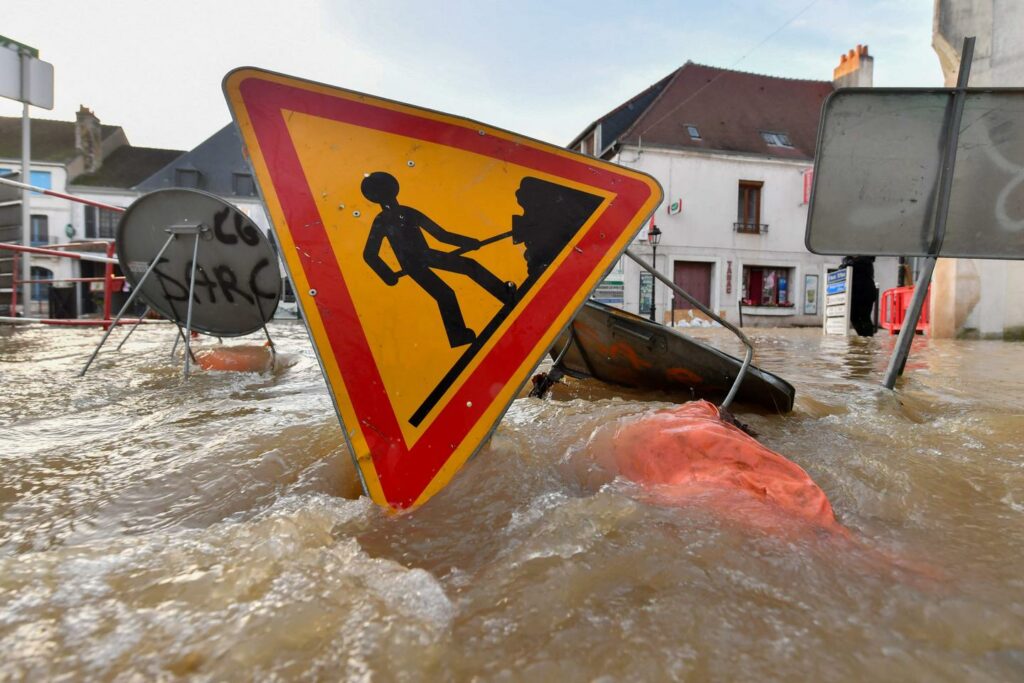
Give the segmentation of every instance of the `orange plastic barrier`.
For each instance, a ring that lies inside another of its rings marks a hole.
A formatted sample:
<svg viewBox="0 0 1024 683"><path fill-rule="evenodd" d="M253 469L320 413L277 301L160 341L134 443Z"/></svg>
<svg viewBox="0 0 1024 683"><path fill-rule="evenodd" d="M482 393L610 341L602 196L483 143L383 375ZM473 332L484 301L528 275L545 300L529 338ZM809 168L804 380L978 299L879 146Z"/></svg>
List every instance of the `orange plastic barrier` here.
<svg viewBox="0 0 1024 683"><path fill-rule="evenodd" d="M271 349L267 346L237 345L212 348L196 352L196 363L205 370L211 371L263 373L271 369L273 360Z"/></svg>
<svg viewBox="0 0 1024 683"><path fill-rule="evenodd" d="M887 290L883 293L880 301L879 324L882 328L889 330L890 335L895 335L900 331L906 316L914 290L914 286L905 286ZM926 294L916 330L925 334L930 331L929 305L930 301L930 287Z"/></svg>
<svg viewBox="0 0 1024 683"><path fill-rule="evenodd" d="M700 504L717 508L726 516L766 529L774 529L795 518L827 530L846 534L846 530L836 521L833 510L825 494L799 466L767 448L733 425L722 422L717 407L705 401L696 401L621 424L611 437L611 462L621 475L642 485L655 503L666 505Z"/></svg>

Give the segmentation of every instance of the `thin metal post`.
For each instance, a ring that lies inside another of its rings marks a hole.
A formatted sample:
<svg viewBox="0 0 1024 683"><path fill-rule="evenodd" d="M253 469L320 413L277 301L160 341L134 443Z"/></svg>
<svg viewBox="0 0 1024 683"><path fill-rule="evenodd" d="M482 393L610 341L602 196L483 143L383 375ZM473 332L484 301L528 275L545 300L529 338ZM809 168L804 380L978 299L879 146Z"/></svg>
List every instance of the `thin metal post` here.
<svg viewBox="0 0 1024 683"><path fill-rule="evenodd" d="M744 360L731 388L726 397L720 405L720 409L727 409L737 394L743 379L752 361L753 355L753 345L744 333L697 300L671 280L657 271L637 255L627 248L625 254L673 291L737 336L747 349Z"/></svg>
<svg viewBox="0 0 1024 683"><path fill-rule="evenodd" d="M120 351L123 346L134 332L139 326L142 322L145 317L149 312L148 304L143 314L139 318L136 323L132 326L128 332L118 345L115 351Z"/></svg>
<svg viewBox="0 0 1024 683"><path fill-rule="evenodd" d="M196 231L195 238L192 265L191 272L187 313L186 319L185 342L186 350L184 364L184 378L187 380L189 376L189 366L192 355L191 346L191 326L194 298L194 290L196 274L198 262L198 249L200 236L200 232Z"/></svg>
<svg viewBox="0 0 1024 683"><path fill-rule="evenodd" d="M26 183L31 182L31 136L30 131L31 123L28 101L30 97L30 65L31 57L27 50L21 48L20 52L21 82L21 98L23 105L21 130L22 136L22 175L21 180ZM30 317L30 310L32 303L31 291L32 285L28 282L31 278L31 258L29 253L25 253L22 263L23 301L22 307L25 317ZM27 247L31 246L31 192L23 188L21 212L23 245Z"/></svg>
<svg viewBox="0 0 1024 683"><path fill-rule="evenodd" d="M137 285L131 292L125 303L107 330L88 361L80 373L80 377L84 376L112 332L116 327L118 323L130 307L141 290L143 285L156 266L160 263L160 259L165 251L176 237L176 234L171 234L165 242L156 256L139 281Z"/></svg>
<svg viewBox="0 0 1024 683"><path fill-rule="evenodd" d="M938 182L938 195L933 219L935 231L929 250L930 254L924 260L906 316L903 321L893 354L890 359L883 381L884 388L893 389L898 376L902 375L916 331L921 312L944 236L955 166L960 127L975 44L975 37L966 37L964 41L957 85L954 90L951 114L947 123L943 164Z"/></svg>
<svg viewBox="0 0 1024 683"><path fill-rule="evenodd" d="M276 346L270 336L269 331L265 323L263 325L263 330L267 338L269 347L271 351L272 357L272 365L276 363Z"/></svg>
<svg viewBox="0 0 1024 683"><path fill-rule="evenodd" d="M656 289L654 284L652 281L651 301L651 305L649 318L652 322L656 321ZM656 253L657 245L652 242L652 265L655 269L657 264Z"/></svg>
<svg viewBox="0 0 1024 683"><path fill-rule="evenodd" d="M174 343L172 347L171 355L172 359L176 352L177 345L181 340L181 330L180 326L176 325L176 331Z"/></svg>

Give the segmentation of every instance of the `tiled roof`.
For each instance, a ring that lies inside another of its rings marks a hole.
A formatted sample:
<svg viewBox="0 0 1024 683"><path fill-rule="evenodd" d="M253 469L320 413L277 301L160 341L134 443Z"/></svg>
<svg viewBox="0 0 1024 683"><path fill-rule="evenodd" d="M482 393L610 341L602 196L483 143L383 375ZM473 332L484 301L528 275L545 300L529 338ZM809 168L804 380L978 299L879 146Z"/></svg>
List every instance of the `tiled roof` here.
<svg viewBox="0 0 1024 683"><path fill-rule="evenodd" d="M658 95L617 139L620 144L698 149L810 160L814 157L818 124L823 101L833 90L833 82L787 79L688 63L673 73ZM770 145L761 135L766 132L785 134L793 146ZM691 139L686 126L695 126L701 135L699 140ZM604 144L609 145L613 141L605 137Z"/></svg>
<svg viewBox="0 0 1024 683"><path fill-rule="evenodd" d="M115 150L103 160L101 168L95 172L77 176L73 181L73 185L116 188L131 188L182 155L184 151L141 147L133 147L129 145L123 145Z"/></svg>
<svg viewBox="0 0 1024 683"><path fill-rule="evenodd" d="M75 142L75 122L32 118L31 123L31 154L34 161L65 163L76 157ZM21 158L21 117L0 117L0 158L17 159ZM101 125L101 133L104 140L121 127L111 125Z"/></svg>

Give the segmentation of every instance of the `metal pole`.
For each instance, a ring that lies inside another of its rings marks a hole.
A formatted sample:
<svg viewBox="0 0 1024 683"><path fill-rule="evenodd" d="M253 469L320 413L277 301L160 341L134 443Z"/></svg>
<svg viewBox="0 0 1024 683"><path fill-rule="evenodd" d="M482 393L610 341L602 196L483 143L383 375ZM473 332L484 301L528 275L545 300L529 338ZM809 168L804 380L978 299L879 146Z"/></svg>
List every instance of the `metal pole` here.
<svg viewBox="0 0 1024 683"><path fill-rule="evenodd" d="M14 181L6 178L0 178L0 185L5 185L35 192L41 194L71 201L115 212L126 212L125 208L79 197L75 195L60 192L32 185L27 182Z"/></svg>
<svg viewBox="0 0 1024 683"><path fill-rule="evenodd" d="M80 377L84 376L108 338L131 305L141 290L143 285L156 266L160 263L160 259L165 251L176 237L176 234L171 234L147 269L135 288L131 292L128 298L116 317L107 330L88 361L80 373Z"/></svg>
<svg viewBox="0 0 1024 683"><path fill-rule="evenodd" d="M21 131L22 135L22 181L29 182L31 178L31 144L29 106L28 102L30 97L30 56L25 49L20 49L21 85L21 98L23 106ZM31 286L28 282L31 278L31 259L29 254L25 253L22 261L23 301L23 313L27 318L30 314L31 300ZM27 247L31 246L31 226L30 191L22 189L22 237L23 245Z"/></svg>
<svg viewBox="0 0 1024 683"><path fill-rule="evenodd" d="M967 86L969 78L975 42L975 37L964 38L957 84L953 94L952 111L947 125L943 164L938 182L939 186L934 219L935 233L929 250L930 254L924 260L906 316L903 321L893 354L890 359L883 381L884 388L893 389L898 376L902 375L916 331L921 312L944 236L956 159L956 154Z"/></svg>
<svg viewBox="0 0 1024 683"><path fill-rule="evenodd" d="M175 340L170 354L172 358L175 354L177 346L181 339L181 330L180 326L176 325L176 331Z"/></svg>
<svg viewBox="0 0 1024 683"><path fill-rule="evenodd" d="M189 376L189 368L192 355L191 346L191 326L194 298L194 288L197 268L198 250L200 234L197 230L195 237L192 265L191 271L185 335L185 346L186 350L184 364L184 378L187 380Z"/></svg>
<svg viewBox="0 0 1024 683"><path fill-rule="evenodd" d="M680 296L737 336L747 349L744 360L729 392L719 408L727 409L737 394L743 379L752 361L753 355L753 345L744 333L697 300L671 280L657 271L653 267L627 248L625 254Z"/></svg>
<svg viewBox="0 0 1024 683"><path fill-rule="evenodd" d="M123 346L134 332L138 326L142 323L144 319L150 310L148 304L144 312L130 329L128 332L119 344L115 350L120 351Z"/></svg>
<svg viewBox="0 0 1024 683"><path fill-rule="evenodd" d="M655 319L656 306L655 302L656 298L656 289L654 284L652 281L651 304L649 319L653 322ZM657 245L652 242L652 264L655 269L656 267L656 253Z"/></svg>

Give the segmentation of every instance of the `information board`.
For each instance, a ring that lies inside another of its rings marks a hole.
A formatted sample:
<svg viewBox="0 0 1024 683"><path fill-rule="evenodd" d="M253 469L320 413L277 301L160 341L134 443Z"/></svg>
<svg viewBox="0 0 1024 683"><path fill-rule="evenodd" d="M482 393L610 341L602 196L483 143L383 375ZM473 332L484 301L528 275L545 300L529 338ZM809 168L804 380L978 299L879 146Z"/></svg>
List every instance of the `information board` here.
<svg viewBox="0 0 1024 683"><path fill-rule="evenodd" d="M825 303L823 329L824 334L845 336L849 334L850 326L850 284L852 280L852 268L846 267L837 269L829 269L825 281L824 299Z"/></svg>
<svg viewBox="0 0 1024 683"><path fill-rule="evenodd" d="M645 315L651 312L653 301L653 287L654 279L652 274L645 271L640 272L639 289L639 307L638 311L640 315Z"/></svg>

